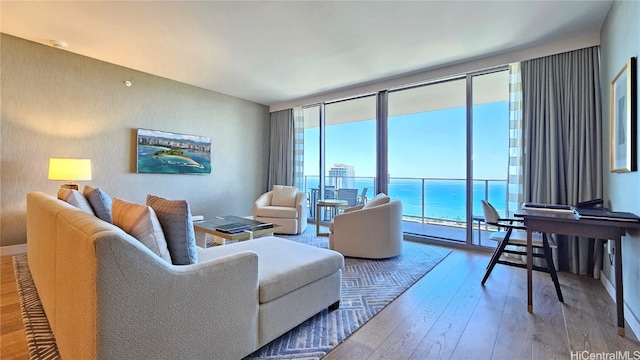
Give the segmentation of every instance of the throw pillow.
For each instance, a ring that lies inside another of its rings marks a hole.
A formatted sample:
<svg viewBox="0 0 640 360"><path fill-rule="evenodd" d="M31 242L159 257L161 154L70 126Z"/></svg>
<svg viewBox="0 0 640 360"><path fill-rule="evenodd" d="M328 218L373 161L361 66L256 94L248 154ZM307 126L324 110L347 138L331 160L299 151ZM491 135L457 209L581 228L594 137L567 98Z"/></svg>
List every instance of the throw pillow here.
<svg viewBox="0 0 640 360"><path fill-rule="evenodd" d="M373 198L369 201L363 206L363 209L369 208L387 203L391 200L390 199L387 195L383 193L379 193Z"/></svg>
<svg viewBox="0 0 640 360"><path fill-rule="evenodd" d="M172 263L166 240L162 228L154 210L149 206L141 204L132 203L115 198L113 201L113 213L112 211L113 224L117 226L138 240L156 254L170 263Z"/></svg>
<svg viewBox="0 0 640 360"><path fill-rule="evenodd" d="M74 189L60 188L57 194L58 199L62 200L90 214L96 216L90 204L83 194L78 191Z"/></svg>
<svg viewBox="0 0 640 360"><path fill-rule="evenodd" d="M271 205L274 206L295 207L295 203L297 191L296 187L290 186L275 185L273 190L273 194L272 198Z"/></svg>
<svg viewBox="0 0 640 360"><path fill-rule="evenodd" d="M89 186L85 185L83 192L83 194L90 204L97 217L107 222L112 223L112 199L107 193L102 190L98 188L93 188Z"/></svg>
<svg viewBox="0 0 640 360"><path fill-rule="evenodd" d="M197 254L195 236L191 212L188 203L184 200L170 200L148 194L146 203L153 208L157 215L165 235L173 264L178 265L197 264Z"/></svg>

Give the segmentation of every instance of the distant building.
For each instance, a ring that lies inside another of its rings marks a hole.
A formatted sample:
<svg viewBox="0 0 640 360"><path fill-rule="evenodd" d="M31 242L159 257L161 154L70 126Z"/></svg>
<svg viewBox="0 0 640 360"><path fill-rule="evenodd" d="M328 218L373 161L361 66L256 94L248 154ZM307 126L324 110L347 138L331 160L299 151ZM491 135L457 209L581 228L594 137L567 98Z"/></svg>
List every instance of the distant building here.
<svg viewBox="0 0 640 360"><path fill-rule="evenodd" d="M335 186L336 189L345 188L355 188L355 171L353 166L345 164L334 164L332 168L329 171L329 184Z"/></svg>

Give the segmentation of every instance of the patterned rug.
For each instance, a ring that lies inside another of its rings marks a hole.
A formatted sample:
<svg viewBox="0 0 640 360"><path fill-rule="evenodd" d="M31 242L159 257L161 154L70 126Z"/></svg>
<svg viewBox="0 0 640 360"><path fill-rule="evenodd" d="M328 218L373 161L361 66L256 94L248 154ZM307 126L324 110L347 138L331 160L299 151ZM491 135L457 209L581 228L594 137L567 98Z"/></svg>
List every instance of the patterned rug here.
<svg viewBox="0 0 640 360"><path fill-rule="evenodd" d="M342 297L339 309L331 312L324 310L282 336L257 351L245 359L320 359L444 259L451 251L421 244L405 241L402 255L393 259L376 260L345 258L342 283ZM30 359L59 359L57 348L28 268L26 255L14 256L14 266L29 351ZM315 227L310 225L303 234L295 236L277 236L323 248L328 248L328 237L315 237Z"/></svg>

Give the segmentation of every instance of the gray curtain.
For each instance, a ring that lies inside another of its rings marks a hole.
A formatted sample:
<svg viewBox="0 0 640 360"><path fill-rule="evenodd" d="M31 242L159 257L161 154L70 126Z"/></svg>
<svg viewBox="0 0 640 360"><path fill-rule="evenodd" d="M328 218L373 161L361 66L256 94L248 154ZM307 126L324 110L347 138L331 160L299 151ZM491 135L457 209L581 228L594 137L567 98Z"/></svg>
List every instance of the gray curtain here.
<svg viewBox="0 0 640 360"><path fill-rule="evenodd" d="M270 147L269 160L268 183L268 190L272 190L274 185L294 185L294 147L295 143L294 136L294 113L292 108L271 113Z"/></svg>
<svg viewBox="0 0 640 360"><path fill-rule="evenodd" d="M599 47L592 47L523 62L521 67L523 102L524 145L524 201L574 205L578 202L603 197L603 161L599 61ZM602 240L558 236L558 269L598 278L602 260Z"/></svg>

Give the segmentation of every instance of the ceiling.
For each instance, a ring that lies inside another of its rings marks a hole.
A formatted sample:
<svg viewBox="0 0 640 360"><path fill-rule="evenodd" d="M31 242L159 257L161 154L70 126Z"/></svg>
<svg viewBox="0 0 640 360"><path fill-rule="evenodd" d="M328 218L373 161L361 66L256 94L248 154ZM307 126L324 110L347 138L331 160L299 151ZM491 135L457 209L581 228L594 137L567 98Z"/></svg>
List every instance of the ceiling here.
<svg viewBox="0 0 640 360"><path fill-rule="evenodd" d="M267 105L272 105L311 97L530 47L599 32L611 5L611 1L334 1L315 2L311 1L272 2L268 1L6 1L0 1L0 32L48 45L52 39L68 43L68 51Z"/></svg>

